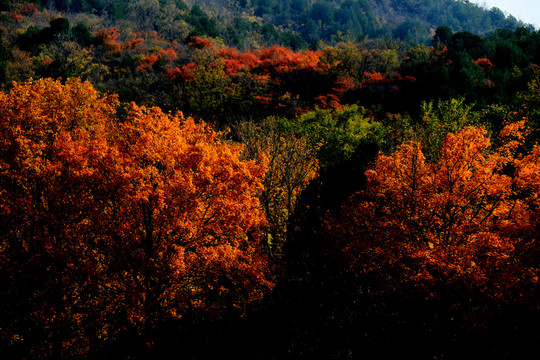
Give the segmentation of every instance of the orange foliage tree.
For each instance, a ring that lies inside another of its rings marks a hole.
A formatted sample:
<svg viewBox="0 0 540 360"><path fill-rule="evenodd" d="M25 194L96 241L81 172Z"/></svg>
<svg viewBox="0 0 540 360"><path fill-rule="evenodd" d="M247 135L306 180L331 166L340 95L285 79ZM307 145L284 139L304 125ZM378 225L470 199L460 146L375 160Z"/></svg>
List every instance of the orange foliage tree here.
<svg viewBox="0 0 540 360"><path fill-rule="evenodd" d="M122 49L122 45L118 39L119 35L119 31L118 28L104 28L97 32L96 37L98 41L104 48L108 52L117 52Z"/></svg>
<svg viewBox="0 0 540 360"><path fill-rule="evenodd" d="M372 169L366 172L368 186L347 201L340 219L330 222L329 228L335 239L339 255L347 259L349 267L373 280L372 289L396 291L408 289L409 294L420 292L427 299L440 300L447 296L457 296L464 305L477 296L486 301L494 301L500 303L516 301L533 301L539 275L538 250L536 220L538 215L539 167L536 161L540 153L538 147L528 155L518 156L516 152L523 140L523 121L507 126L501 133L503 146L494 149L484 128L470 127L447 135L442 145L438 162L430 163L426 161L420 144L413 142L402 145L390 156L380 155Z"/></svg>
<svg viewBox="0 0 540 360"><path fill-rule="evenodd" d="M80 356L131 330L151 343L151 333L164 321L178 319L189 311L219 314L225 310L240 313L272 287L272 277L267 260L260 250L258 233L266 223L258 198L265 172L262 161L240 161L241 147L225 145L208 126L183 117L166 114L157 108L149 109L132 104L127 107L127 116L116 116L118 101L114 95L101 95L87 82L72 79L66 83L45 79L16 85L9 93L0 93L0 195L0 226L3 230L0 246L1 310L0 339L16 356L37 357L61 357Z"/></svg>

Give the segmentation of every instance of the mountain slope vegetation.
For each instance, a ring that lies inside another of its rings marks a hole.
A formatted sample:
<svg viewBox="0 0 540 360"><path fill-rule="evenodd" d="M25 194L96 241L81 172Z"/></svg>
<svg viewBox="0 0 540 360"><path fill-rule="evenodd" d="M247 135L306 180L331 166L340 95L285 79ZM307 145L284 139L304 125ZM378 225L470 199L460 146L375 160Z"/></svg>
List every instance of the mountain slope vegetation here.
<svg viewBox="0 0 540 360"><path fill-rule="evenodd" d="M92 14L103 18L103 22L111 22L121 27L128 26L137 30L150 31L154 30L171 38L184 37L188 34L220 38L226 45L249 49L255 46L278 44L299 48L324 42L330 44L346 39L396 37L403 40L427 43L438 26L447 25L455 31L466 31L481 34L500 28L513 29L525 25L511 15L506 16L498 7L488 10L464 0L387 0L382 1L366 0L242 0L238 1L148 0L127 1L123 0L104 1L100 0L40 0L33 2L40 8L54 9L64 14ZM4 6L4 10L17 9L20 1L8 1Z"/></svg>
<svg viewBox="0 0 540 360"><path fill-rule="evenodd" d="M421 0L290 0L64 0L10 1L0 2L0 351L5 359L144 359L167 358L212 359L470 359L518 359L538 351L540 312L540 32L495 9L487 11L466 1Z"/></svg>

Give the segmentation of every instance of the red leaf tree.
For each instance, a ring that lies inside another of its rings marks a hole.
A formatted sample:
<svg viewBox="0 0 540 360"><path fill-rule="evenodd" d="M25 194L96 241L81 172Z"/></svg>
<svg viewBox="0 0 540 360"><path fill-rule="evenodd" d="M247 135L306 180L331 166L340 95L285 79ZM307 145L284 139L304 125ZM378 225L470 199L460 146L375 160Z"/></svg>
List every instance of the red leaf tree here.
<svg viewBox="0 0 540 360"><path fill-rule="evenodd" d="M444 297L452 298L463 305L474 299L484 302L534 302L539 273L538 252L536 221L538 214L537 200L539 188L537 159L539 155L538 147L525 156L516 156L516 150L522 141L523 122L507 126L502 133L504 146L494 149L483 128L468 127L459 132L447 135L440 151L440 160L436 163L429 163L425 160L421 145L413 142L402 145L390 156L380 155L372 169L366 172L367 188L351 197L345 205L340 219L330 222L329 229L334 237L338 256L345 261L350 269L371 279L371 288L388 294L396 291L411 295L420 293L422 298L437 301L451 301Z"/></svg>

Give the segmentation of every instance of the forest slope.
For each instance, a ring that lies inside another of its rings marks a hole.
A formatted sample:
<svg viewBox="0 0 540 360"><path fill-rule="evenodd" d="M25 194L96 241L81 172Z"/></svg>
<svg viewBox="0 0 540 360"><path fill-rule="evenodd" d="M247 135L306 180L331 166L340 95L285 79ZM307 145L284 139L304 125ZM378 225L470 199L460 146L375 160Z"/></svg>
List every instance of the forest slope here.
<svg viewBox="0 0 540 360"><path fill-rule="evenodd" d="M482 34L501 28L513 29L525 25L511 15L506 16L499 8L486 9L467 1L459 0L321 0L314 1L302 0L216 0L139 0L135 1L119 0L104 1L100 0L33 0L38 7L59 11L64 14L91 14L101 17L103 22L144 31L154 30L171 38L184 37L188 34L220 38L226 45L244 48L278 44L299 48L323 42L329 44L344 40L391 37L428 44L437 26L448 25L455 31L466 31ZM13 0L4 2L2 10L15 10L26 1Z"/></svg>
<svg viewBox="0 0 540 360"><path fill-rule="evenodd" d="M196 359L314 359L413 358L418 359L523 358L536 351L540 338L540 243L540 32L494 10L486 11L464 1L246 1L184 3L180 0L62 0L37 2L2 1L0 19L0 353L7 359L133 359L178 357Z"/></svg>

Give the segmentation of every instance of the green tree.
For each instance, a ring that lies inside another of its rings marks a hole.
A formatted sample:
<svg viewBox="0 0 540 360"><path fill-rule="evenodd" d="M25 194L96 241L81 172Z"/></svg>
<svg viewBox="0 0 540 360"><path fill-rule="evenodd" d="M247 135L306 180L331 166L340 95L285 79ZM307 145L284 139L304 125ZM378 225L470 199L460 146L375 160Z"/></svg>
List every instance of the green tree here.
<svg viewBox="0 0 540 360"><path fill-rule="evenodd" d="M445 25L446 26L441 26L437 27L432 44L435 46L439 45L437 44L447 45L453 35L453 31L450 27Z"/></svg>
<svg viewBox="0 0 540 360"><path fill-rule="evenodd" d="M223 70L223 64L206 66L199 65L188 71L192 79L181 84L179 88L179 97L181 102L184 106L186 111L199 116L208 121L220 119L223 120L231 114L231 110L235 107L235 100L238 100L239 92L239 88L238 84L234 83L232 77L225 74Z"/></svg>
<svg viewBox="0 0 540 360"><path fill-rule="evenodd" d="M333 111L329 110L318 109L301 115L298 120L301 127L313 140L316 143L322 143L318 156L322 167L332 166L352 157L359 145L363 143L377 143L382 139L383 133L383 128L381 124L370 117L365 109L357 105L352 105L348 106L344 106L342 110Z"/></svg>
<svg viewBox="0 0 540 360"><path fill-rule="evenodd" d="M310 12L311 18L321 26L327 26L331 24L334 20L334 12L332 6L328 3L324 1L318 1L313 4Z"/></svg>
<svg viewBox="0 0 540 360"><path fill-rule="evenodd" d="M427 43L429 36L429 29L426 24L421 21L421 20L409 18L406 20L394 30L394 36L398 38L409 42L420 43Z"/></svg>

